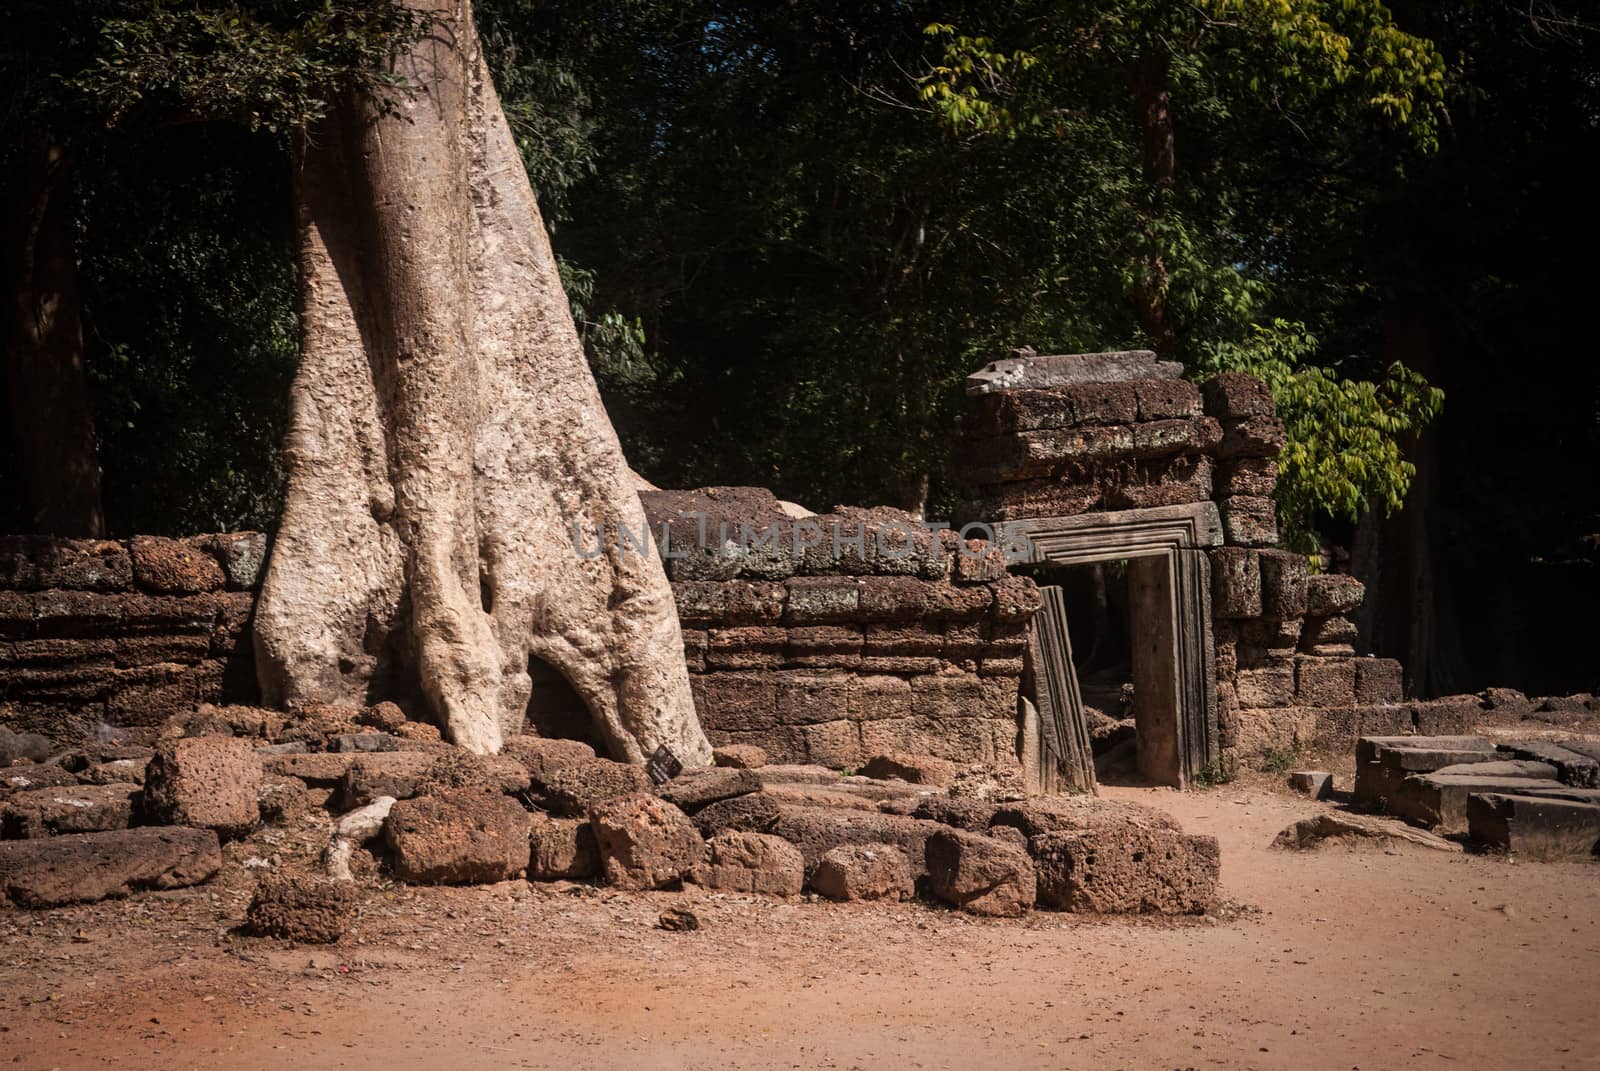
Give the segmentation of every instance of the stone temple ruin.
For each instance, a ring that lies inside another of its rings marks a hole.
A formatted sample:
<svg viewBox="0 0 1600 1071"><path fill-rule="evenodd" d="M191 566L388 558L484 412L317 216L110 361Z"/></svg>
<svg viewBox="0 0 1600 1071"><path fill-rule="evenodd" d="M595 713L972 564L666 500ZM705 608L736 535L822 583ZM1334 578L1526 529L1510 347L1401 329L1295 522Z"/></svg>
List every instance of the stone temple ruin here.
<svg viewBox="0 0 1600 1071"><path fill-rule="evenodd" d="M327 872L346 878L383 855L397 878L420 883L603 878L626 889L685 882L749 892L853 899L926 895L976 913L1014 915L1035 906L1092 911L1203 911L1216 891L1217 845L1145 807L1095 798L1101 722L1113 722L1144 781L1184 788L1259 753L1303 747L1358 753L1357 802L1505 846L1540 807L1577 832L1561 842L1600 841L1592 757L1495 747L1467 734L1515 701L1506 693L1408 701L1399 663L1357 655L1353 620L1363 589L1351 576L1312 575L1305 557L1278 549L1272 496L1284 431L1264 384L1228 373L1197 386L1146 352L1043 357L1025 351L970 376L957 460L970 497L960 529L926 525L896 509L840 507L818 516L754 487L642 492L651 537L643 552L661 554L676 599L696 709L720 763L655 785L642 769L595 756L582 703L555 672L537 665L527 732L494 758L478 759L441 744L435 727L406 717L412 696L361 708L258 709L249 620L269 543L257 533L92 542L21 537L0 540L0 901L35 907L205 881L222 865L222 847L267 823L325 822ZM1125 576L1130 720L1098 715L1073 654L1098 638L1072 623L1072 577L1098 563ZM346 885L290 875L264 883L254 912L261 932L331 940L353 901Z"/></svg>

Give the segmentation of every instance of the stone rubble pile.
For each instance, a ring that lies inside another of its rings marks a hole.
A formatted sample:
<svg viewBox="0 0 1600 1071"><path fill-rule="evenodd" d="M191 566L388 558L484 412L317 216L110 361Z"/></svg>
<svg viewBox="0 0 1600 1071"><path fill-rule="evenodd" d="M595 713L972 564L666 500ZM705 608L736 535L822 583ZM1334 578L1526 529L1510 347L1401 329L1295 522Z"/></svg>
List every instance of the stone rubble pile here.
<svg viewBox="0 0 1600 1071"><path fill-rule="evenodd" d="M245 708L204 708L164 730L173 734L137 755L130 749L82 750L6 767L0 797L0 904L42 908L208 882L224 867L229 843L256 836L262 823L328 830L327 873L266 869L245 917L244 932L306 942L336 940L358 912L360 885L327 876L386 872L415 884L475 884L509 880L600 881L623 890L653 890L688 884L735 894L895 902L919 895L973 914L1014 917L1031 911L1202 913L1215 898L1219 859L1215 839L1184 833L1167 815L1135 804L1078 797L1021 797L1008 773L905 752L874 756L868 765L882 778L854 776L816 765L770 763L756 746L736 743L718 755L725 765L689 770L657 788L636 767L610 762L577 741L524 736L490 759L374 729L372 711L333 708L291 717ZM375 737L370 746L350 747L350 736Z"/></svg>
<svg viewBox="0 0 1600 1071"><path fill-rule="evenodd" d="M1462 835L1481 845L1537 857L1574 856L1588 858L1600 853L1600 738L1578 737L1561 740L1493 741L1484 736L1452 735L1444 736L1371 736L1358 741L1354 804L1363 809L1393 815L1446 835Z"/></svg>

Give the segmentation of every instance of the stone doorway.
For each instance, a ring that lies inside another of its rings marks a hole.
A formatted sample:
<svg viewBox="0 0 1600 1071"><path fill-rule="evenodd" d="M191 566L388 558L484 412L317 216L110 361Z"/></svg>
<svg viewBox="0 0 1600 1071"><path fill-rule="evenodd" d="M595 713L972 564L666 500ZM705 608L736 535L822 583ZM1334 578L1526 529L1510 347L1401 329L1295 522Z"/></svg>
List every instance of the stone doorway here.
<svg viewBox="0 0 1600 1071"><path fill-rule="evenodd" d="M1016 549L1020 562L1036 565L1078 565L1127 560L1138 769L1141 775L1154 783L1186 788L1218 755L1217 706L1210 601L1210 567L1205 548L1222 544L1222 529L1214 503L1205 503L1009 522L999 527L1002 542ZM1059 759L1063 740L1069 754L1083 724L1082 703L1064 630L1040 626L1034 640L1041 645L1034 685L1040 710L1037 727L1024 730L1038 733L1038 746L1024 746L1025 759L1037 765L1026 772L1032 782L1047 788L1064 780L1058 769L1042 767ZM1084 787L1069 776L1067 787Z"/></svg>

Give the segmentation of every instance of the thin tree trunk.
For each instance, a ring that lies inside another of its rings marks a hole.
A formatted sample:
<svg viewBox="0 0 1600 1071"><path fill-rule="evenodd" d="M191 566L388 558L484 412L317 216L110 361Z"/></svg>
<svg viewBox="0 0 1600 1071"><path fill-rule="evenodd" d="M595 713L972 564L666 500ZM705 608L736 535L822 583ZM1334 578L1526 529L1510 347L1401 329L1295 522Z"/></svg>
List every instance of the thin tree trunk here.
<svg viewBox="0 0 1600 1071"><path fill-rule="evenodd" d="M530 693L529 658L538 657L562 673L589 707L599 735L616 757L640 762L663 743L689 764L709 762L710 750L694 713L673 598L659 560L616 536L643 531L644 517L629 470L586 363L532 191L487 73L467 0L407 0L436 21L432 34L396 62L414 92L387 115L374 102L354 99L309 134L298 157L304 352L292 395L287 505L256 615L258 671L268 701L362 700L409 671L449 738L472 751L493 752L522 726ZM604 551L590 553L603 529Z"/></svg>
<svg viewBox="0 0 1600 1071"><path fill-rule="evenodd" d="M1175 175L1175 138L1170 106L1170 54L1159 43L1138 63L1133 82L1135 109L1140 127L1144 176L1149 188L1150 206L1146 222L1146 252L1137 270L1133 291L1136 316L1155 350L1163 356L1171 356L1176 346L1175 330L1170 319L1167 298L1169 279L1160 238L1160 224Z"/></svg>
<svg viewBox="0 0 1600 1071"><path fill-rule="evenodd" d="M13 213L7 247L12 259L6 271L10 304L6 334L11 415L26 488L30 529L48 535L96 538L105 536L100 467L85 370L76 249L67 185L68 165L63 151L40 133L23 144L5 195Z"/></svg>

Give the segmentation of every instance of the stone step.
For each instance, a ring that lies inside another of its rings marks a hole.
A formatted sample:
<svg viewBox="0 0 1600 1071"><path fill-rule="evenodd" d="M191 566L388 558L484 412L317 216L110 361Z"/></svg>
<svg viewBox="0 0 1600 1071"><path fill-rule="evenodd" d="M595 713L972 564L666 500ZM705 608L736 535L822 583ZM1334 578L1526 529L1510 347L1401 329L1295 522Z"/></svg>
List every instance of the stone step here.
<svg viewBox="0 0 1600 1071"><path fill-rule="evenodd" d="M1544 762L1556 768L1558 779L1569 785L1592 788L1600 787L1600 760L1551 741L1539 740L1506 742L1499 745L1500 751L1517 759Z"/></svg>
<svg viewBox="0 0 1600 1071"><path fill-rule="evenodd" d="M1600 797L1593 803L1562 798L1494 793L1473 793L1468 800L1469 836L1483 844L1525 854L1547 856L1567 855L1589 857L1600 851Z"/></svg>
<svg viewBox="0 0 1600 1071"><path fill-rule="evenodd" d="M1410 736L1406 737L1364 737L1358 743L1358 756L1353 798L1359 805L1372 809L1388 809L1385 801L1401 793L1401 783L1409 774L1431 772L1448 766L1495 761L1502 757L1485 737L1434 737Z"/></svg>
<svg viewBox="0 0 1600 1071"><path fill-rule="evenodd" d="M1499 760L1460 764L1442 767L1432 772L1444 775L1487 777L1504 777L1546 781L1559 780L1556 767L1544 762L1521 760Z"/></svg>
<svg viewBox="0 0 1600 1071"><path fill-rule="evenodd" d="M1463 833L1468 831L1467 797L1475 793L1494 793L1567 799L1582 803L1600 803L1600 790L1575 788L1556 781L1542 781L1513 777L1482 777L1471 774L1424 773L1408 776L1389 800L1390 812L1431 827L1441 833Z"/></svg>

